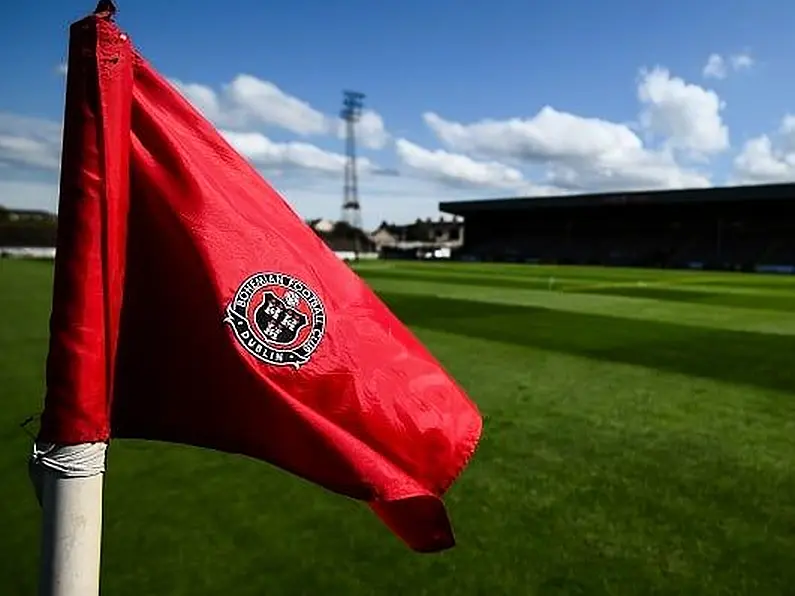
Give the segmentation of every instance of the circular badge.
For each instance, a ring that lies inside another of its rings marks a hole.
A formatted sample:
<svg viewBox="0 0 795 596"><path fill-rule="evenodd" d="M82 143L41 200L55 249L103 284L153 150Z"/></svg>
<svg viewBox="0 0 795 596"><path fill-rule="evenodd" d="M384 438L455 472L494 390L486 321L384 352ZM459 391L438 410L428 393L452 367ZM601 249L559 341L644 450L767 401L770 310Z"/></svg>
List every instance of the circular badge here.
<svg viewBox="0 0 795 596"><path fill-rule="evenodd" d="M301 280L282 273L265 272L252 275L241 284L227 307L224 322L229 324L237 340L245 350L261 361L275 366L293 366L297 368L307 363L323 339L326 325L325 307L317 293Z"/></svg>

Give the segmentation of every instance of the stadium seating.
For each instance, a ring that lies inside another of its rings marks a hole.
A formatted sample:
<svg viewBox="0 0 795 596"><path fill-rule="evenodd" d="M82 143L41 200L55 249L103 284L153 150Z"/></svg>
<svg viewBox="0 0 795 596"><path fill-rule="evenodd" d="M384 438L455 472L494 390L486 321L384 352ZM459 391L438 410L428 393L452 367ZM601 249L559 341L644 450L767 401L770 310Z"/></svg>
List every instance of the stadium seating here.
<svg viewBox="0 0 795 596"><path fill-rule="evenodd" d="M465 245L456 256L469 260L674 268L698 268L728 270L760 270L795 272L795 220L791 217L795 207L795 191L792 199L774 201L754 200L663 202L636 205L614 204L589 204L584 200L570 207L564 205L565 198L555 199L545 208L534 208L526 203L515 209L488 209L488 201L480 202L475 213L468 213L463 208L452 212L466 216ZM467 203L451 204L458 207Z"/></svg>

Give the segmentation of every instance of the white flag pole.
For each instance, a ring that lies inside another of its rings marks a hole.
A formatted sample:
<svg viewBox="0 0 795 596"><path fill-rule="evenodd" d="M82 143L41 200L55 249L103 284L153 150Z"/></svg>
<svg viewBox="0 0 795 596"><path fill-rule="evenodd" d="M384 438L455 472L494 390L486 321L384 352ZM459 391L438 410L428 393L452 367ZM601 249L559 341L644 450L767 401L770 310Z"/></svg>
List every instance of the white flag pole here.
<svg viewBox="0 0 795 596"><path fill-rule="evenodd" d="M62 446L36 443L30 462L30 473L42 510L42 522L39 571L39 596L99 596L102 527L102 499L107 443L87 443L71 446Z"/></svg>
<svg viewBox="0 0 795 596"><path fill-rule="evenodd" d="M102 442L85 443L74 445L60 445L35 441L29 464L29 474L42 510L38 596L99 596L102 531L104 476L108 443ZM100 18L112 19L117 10L113 0L99 0L93 13ZM73 50L70 39L70 55Z"/></svg>

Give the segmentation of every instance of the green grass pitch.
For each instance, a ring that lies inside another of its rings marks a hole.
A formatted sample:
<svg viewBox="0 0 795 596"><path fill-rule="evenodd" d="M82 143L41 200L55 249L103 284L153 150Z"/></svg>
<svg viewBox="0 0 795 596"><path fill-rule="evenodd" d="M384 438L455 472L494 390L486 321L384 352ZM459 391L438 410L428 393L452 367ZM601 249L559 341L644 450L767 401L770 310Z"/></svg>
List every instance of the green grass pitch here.
<svg viewBox="0 0 795 596"><path fill-rule="evenodd" d="M404 548L363 505L329 493L260 462L187 447L128 441L112 444L106 488L102 592L116 596L309 594L372 595L729 595L785 595L795 590L795 278L697 272L378 261L357 266L359 272L438 357L478 403L485 417L484 437L476 456L447 498L459 545L440 555L417 555ZM31 442L18 423L40 409L47 342L51 264L1 260L0 277L0 595L36 594L39 512L27 478L26 461Z"/></svg>

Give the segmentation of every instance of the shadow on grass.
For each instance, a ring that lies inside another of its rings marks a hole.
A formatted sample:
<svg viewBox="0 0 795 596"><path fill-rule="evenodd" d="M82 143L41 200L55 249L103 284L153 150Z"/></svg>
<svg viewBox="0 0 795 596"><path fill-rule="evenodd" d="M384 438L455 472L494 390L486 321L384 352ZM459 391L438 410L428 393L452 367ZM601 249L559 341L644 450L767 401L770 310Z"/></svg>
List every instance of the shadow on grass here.
<svg viewBox="0 0 795 596"><path fill-rule="evenodd" d="M645 366L651 368L791 393L795 393L795 367L791 366L795 350L795 337L713 329L530 307L488 303L413 295L381 293L381 297L402 321L413 326L477 338L554 351L608 361Z"/></svg>
<svg viewBox="0 0 795 596"><path fill-rule="evenodd" d="M366 270L357 272L364 280L391 280L432 283L436 284L474 286L481 286L491 288L510 288L530 290L547 289L549 282L549 276L529 276L525 279L506 277L504 272L499 273L504 277L496 275L486 275L479 273L459 272L446 269L442 271L434 271L429 267L426 271L412 270L405 271L397 270Z"/></svg>
<svg viewBox="0 0 795 596"><path fill-rule="evenodd" d="M720 278L712 278L709 273L705 273L703 279L698 279L698 284L720 287L742 287L749 288L791 291L795 291L795 276L783 274L777 275L767 275L736 273L722 273Z"/></svg>
<svg viewBox="0 0 795 596"><path fill-rule="evenodd" d="M795 285L792 286L793 294L783 292L788 287L781 285L776 286L779 291L768 294L745 294L721 292L717 286L713 292L699 291L667 287L615 285L592 286L578 287L578 283L566 278L557 280L556 287L572 293L650 299L676 302L789 312L795 312ZM365 280L397 280L461 286L480 286L490 288L505 288L529 290L547 290L552 276L517 278L475 274L425 271L369 270L361 273ZM734 286L746 285L744 278ZM594 269L595 274L605 271Z"/></svg>
<svg viewBox="0 0 795 596"><path fill-rule="evenodd" d="M569 291L584 294L588 294L653 299L667 301L737 307L751 309L795 312L795 294L789 294L781 292L773 294L747 294L716 292L708 292L660 287L611 287L575 289Z"/></svg>

